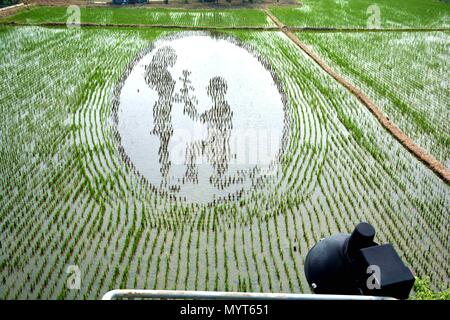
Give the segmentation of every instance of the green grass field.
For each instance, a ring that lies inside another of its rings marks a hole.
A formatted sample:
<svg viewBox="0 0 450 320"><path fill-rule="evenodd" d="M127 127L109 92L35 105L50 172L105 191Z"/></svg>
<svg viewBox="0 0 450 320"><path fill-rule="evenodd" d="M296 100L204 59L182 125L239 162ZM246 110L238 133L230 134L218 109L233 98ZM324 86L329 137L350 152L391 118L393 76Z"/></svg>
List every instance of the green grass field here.
<svg viewBox="0 0 450 320"><path fill-rule="evenodd" d="M98 299L109 290L119 288L170 289L310 293L304 273L304 260L309 249L322 238L339 232L350 233L359 221L370 222L377 229L376 242L392 244L416 276L429 278L432 289L448 290L448 216L449 186L413 156L383 128L359 100L327 74L280 31L227 30L219 33L247 45L274 69L285 91L289 117L288 143L271 183L252 190L243 198L215 204L188 203L157 194L125 163L118 146L112 123L114 93L130 62L157 39L181 31L164 28L124 28L84 27L80 29L34 26L0 26L0 299ZM408 33L312 33L298 32L298 36L330 63L335 70L352 81L372 98L405 132L442 161L447 161L449 132L445 119L448 115L448 32ZM84 8L81 22L132 23L223 26L270 25L261 10L223 10L223 20L217 18L222 12L166 10ZM36 7L6 19L22 23L65 22L65 8ZM442 11L418 14L421 25L405 14L396 18L404 26L429 27L432 20L441 21ZM69 290L66 285L68 265L80 266L81 290ZM328 25L334 18L324 11L321 19L305 22L309 26ZM417 12L424 11L417 1Z"/></svg>

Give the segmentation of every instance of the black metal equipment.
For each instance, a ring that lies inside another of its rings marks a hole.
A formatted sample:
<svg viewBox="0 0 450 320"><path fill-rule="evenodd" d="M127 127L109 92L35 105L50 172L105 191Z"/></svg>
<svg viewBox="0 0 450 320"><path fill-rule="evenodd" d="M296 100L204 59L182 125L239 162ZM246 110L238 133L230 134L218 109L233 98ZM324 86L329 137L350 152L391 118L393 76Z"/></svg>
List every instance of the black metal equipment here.
<svg viewBox="0 0 450 320"><path fill-rule="evenodd" d="M308 282L314 292L320 294L349 294L393 297L399 299L407 299L415 280L413 275L390 244L380 245L374 242L375 230L372 225L364 222L357 225L351 235L339 234L323 239L311 248L307 255L305 262L305 274Z"/></svg>

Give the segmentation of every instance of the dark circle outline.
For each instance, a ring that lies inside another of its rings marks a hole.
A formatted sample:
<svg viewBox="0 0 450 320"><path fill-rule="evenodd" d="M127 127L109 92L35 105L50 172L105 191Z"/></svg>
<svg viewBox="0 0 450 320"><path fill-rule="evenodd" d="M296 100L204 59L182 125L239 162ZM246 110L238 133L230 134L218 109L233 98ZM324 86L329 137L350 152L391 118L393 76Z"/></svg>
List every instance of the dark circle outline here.
<svg viewBox="0 0 450 320"><path fill-rule="evenodd" d="M289 142L290 134L290 116L289 100L284 88L281 80L270 63L257 52L252 46L237 39L236 37L215 31L180 31L161 36L152 41L150 45L139 53L135 57L127 66L119 82L116 86L113 92L112 109L111 113L113 136L118 146L118 150L125 164L153 193L160 197L170 198L170 200L178 200L182 203L186 202L183 197L175 195L166 189L162 190L156 187L140 172L131 159L126 153L121 141L121 136L118 127L119 118L118 114L120 102L120 95L124 85L131 72L140 61L155 48L155 43L162 41L169 41L191 36L209 36L215 39L226 40L250 53L253 57L257 59L270 74L277 88L278 93L280 94L283 107L284 120L281 144L276 157L275 163L280 165L281 159ZM254 186L244 191L241 197L236 200L229 200L224 197L217 198L214 203L237 201L247 198L250 192L262 187L262 183L269 178L264 176ZM214 201L198 202L192 202L201 205L211 205ZM231 192L227 194L237 195L237 192ZM166 190L167 194L161 192Z"/></svg>

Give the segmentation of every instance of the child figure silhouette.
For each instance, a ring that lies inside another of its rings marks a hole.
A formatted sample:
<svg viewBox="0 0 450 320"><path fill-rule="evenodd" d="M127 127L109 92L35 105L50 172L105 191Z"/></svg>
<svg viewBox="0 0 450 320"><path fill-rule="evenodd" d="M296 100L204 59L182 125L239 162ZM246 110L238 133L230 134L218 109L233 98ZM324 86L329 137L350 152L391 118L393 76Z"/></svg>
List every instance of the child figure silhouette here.
<svg viewBox="0 0 450 320"><path fill-rule="evenodd" d="M228 169L230 158L230 137L232 126L232 118L233 114L225 96L227 92L227 81L221 77L213 77L209 82L207 88L207 94L212 100L212 104L211 108L200 115L200 122L207 124L207 136L205 140L197 141L190 144L187 149L186 156L186 160L187 170L185 176L187 180L197 182L198 169L195 162L198 155L206 155L208 163L212 166L214 171L209 180L217 189L224 189L226 184L223 178Z"/></svg>

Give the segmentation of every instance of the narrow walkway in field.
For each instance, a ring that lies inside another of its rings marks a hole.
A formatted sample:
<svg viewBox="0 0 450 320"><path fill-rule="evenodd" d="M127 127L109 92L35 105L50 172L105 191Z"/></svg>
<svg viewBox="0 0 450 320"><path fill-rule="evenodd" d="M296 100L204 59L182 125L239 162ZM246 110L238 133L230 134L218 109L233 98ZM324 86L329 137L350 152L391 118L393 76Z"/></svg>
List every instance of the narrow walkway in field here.
<svg viewBox="0 0 450 320"><path fill-rule="evenodd" d="M0 18L1 18L12 15L16 13L25 8L31 7L30 6L29 4L20 3L18 4L1 8L0 9Z"/></svg>
<svg viewBox="0 0 450 320"><path fill-rule="evenodd" d="M319 66L347 89L363 103L376 118L380 124L412 154L448 184L450 184L450 171L439 161L417 144L399 128L393 123L389 119L371 99L351 83L341 76L328 66L324 60L319 57L316 53L299 40L297 36L271 13L269 9L266 6L263 10L278 27L280 30L304 52L316 62Z"/></svg>
<svg viewBox="0 0 450 320"><path fill-rule="evenodd" d="M395 32L401 33L404 32L443 32L450 31L450 28L378 28L380 29L372 28L374 29L366 28L342 28L328 27L330 28L324 27L300 27L284 26L291 31L300 32L306 32L329 33L372 33Z"/></svg>
<svg viewBox="0 0 450 320"><path fill-rule="evenodd" d="M19 4L9 6L0 8L0 12L4 12L19 8L24 7L24 4L23 3L19 3Z"/></svg>
<svg viewBox="0 0 450 320"><path fill-rule="evenodd" d="M197 30L241 30L264 31L277 31L280 29L276 26L190 26L182 25L160 24L141 24L106 23L82 22L76 26L85 27L115 28L155 28L174 29ZM66 27L68 23L64 22L54 22L32 23L24 23L12 21L0 21L0 25L13 26L29 26L52 27Z"/></svg>
<svg viewBox="0 0 450 320"><path fill-rule="evenodd" d="M78 25L81 27L122 28L158 28L175 29L198 30L241 30L264 31L279 31L279 26L247 26L243 25L233 26L195 26L187 25L165 24L145 24L111 23L82 22ZM377 29L357 28L334 28L312 27L298 27L286 26L282 24L284 29L294 32L301 32L332 33L371 33L394 32L445 32L450 31L450 28L404 28L400 29L392 28ZM5 21L0 21L0 25L9 26L29 26L52 27L67 27L67 22L27 22Z"/></svg>

